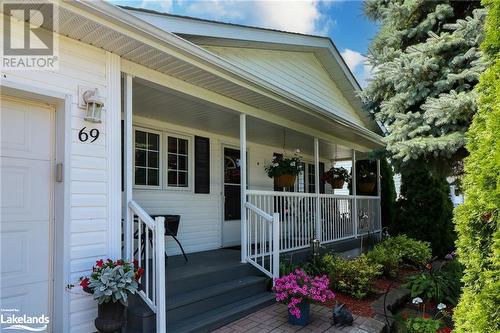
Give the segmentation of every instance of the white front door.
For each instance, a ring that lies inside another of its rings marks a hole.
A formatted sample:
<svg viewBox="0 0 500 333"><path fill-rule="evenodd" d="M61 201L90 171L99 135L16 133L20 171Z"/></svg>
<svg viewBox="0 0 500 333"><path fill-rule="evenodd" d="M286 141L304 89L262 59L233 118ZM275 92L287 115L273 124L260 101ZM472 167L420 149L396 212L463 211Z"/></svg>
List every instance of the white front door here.
<svg viewBox="0 0 500 333"><path fill-rule="evenodd" d="M0 96L0 185L1 189L0 206L1 258L0 284L1 292L0 305L4 316L10 315L5 310L16 309L15 315L39 316L43 315L51 317L53 219L53 188L54 134L55 112L54 108L46 105L4 96ZM32 327L44 326L32 324ZM0 330L8 326L4 324ZM49 324L47 331L51 330Z"/></svg>
<svg viewBox="0 0 500 333"><path fill-rule="evenodd" d="M233 246L241 245L241 236L240 232L241 228L241 220L240 216L241 212L241 189L240 164L240 150L227 147L223 147L223 154L224 158L223 163L223 206L223 215L222 244L224 247Z"/></svg>

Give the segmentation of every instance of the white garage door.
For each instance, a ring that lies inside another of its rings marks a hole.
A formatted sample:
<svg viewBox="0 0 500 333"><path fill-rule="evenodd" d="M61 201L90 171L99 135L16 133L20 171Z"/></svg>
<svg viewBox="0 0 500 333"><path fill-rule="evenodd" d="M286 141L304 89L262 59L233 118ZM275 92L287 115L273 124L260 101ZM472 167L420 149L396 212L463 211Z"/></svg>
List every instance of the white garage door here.
<svg viewBox="0 0 500 333"><path fill-rule="evenodd" d="M23 314L37 316L44 314L50 316L52 288L53 192L54 130L55 112L53 107L24 100L0 96L1 109L0 113L1 137L0 155L1 215L1 273L0 277L1 291L1 309L19 309L18 316Z"/></svg>

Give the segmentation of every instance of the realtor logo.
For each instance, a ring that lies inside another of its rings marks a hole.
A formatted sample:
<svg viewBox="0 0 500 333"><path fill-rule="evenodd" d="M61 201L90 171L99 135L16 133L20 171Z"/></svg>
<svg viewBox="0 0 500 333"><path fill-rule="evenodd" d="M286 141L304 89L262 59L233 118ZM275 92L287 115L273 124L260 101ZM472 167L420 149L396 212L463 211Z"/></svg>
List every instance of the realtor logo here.
<svg viewBox="0 0 500 333"><path fill-rule="evenodd" d="M23 314L19 314L19 309L1 309L0 314L0 331L7 331L11 330L16 331L43 332L47 331L50 322L50 318L42 313L42 315L30 316Z"/></svg>
<svg viewBox="0 0 500 333"><path fill-rule="evenodd" d="M2 4L3 34L3 40L2 69L22 70L45 69L53 70L57 64L56 46L57 42L54 32L56 20L56 8L54 4L45 2L25 3L27 2L10 2Z"/></svg>

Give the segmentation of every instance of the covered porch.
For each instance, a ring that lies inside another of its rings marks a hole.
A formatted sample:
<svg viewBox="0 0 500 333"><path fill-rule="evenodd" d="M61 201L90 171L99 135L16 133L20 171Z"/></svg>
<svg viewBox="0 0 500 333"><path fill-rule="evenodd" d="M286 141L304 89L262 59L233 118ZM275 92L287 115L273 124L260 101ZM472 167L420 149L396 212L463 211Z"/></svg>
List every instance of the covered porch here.
<svg viewBox="0 0 500 333"><path fill-rule="evenodd" d="M180 221L176 236L190 257L197 258L205 251L231 247L236 248L239 264L250 264L259 274L272 278L278 277L280 257L285 253L310 247L312 238L326 245L380 232L380 167L378 161L374 161L377 183L371 194L357 194L358 186L335 189L321 180L321 175L332 167L344 167L352 173L352 184L357 184L356 161L367 159L369 151L378 146L356 131L350 131L342 124L292 109L287 112L268 111L229 99L220 94L212 96L194 86L185 86L173 78L125 61L122 66L123 134L123 190L124 256L145 263L145 285L141 295L147 305L157 313L168 313L168 307L157 295L169 294L169 269L165 270L165 257L180 254L178 245L169 237L165 237L165 223L163 215L179 215ZM298 149L304 160L304 171L298 176L293 188L277 188L263 168L277 154L290 154ZM233 259L229 262L220 257L212 267L232 267ZM189 261L180 270L195 271L196 263ZM148 245L142 249L141 241Z"/></svg>
<svg viewBox="0 0 500 333"><path fill-rule="evenodd" d="M176 235L188 253L241 245L241 262L249 261L271 276L278 274L270 267L263 267L265 262L270 265L269 257L263 262L263 258L270 255L271 237L276 233L280 253L307 248L314 237L326 244L380 231L380 206L378 176L375 190L368 194L357 194L358 186L349 189L347 183L339 190L321 180L321 175L331 167L345 167L352 175L352 182L356 183L356 161L368 158L368 149L353 141L357 135L351 133L341 138L321 138L299 130L291 123L278 124L272 113L257 117L160 84L145 77L123 74L124 124L124 211L125 220L133 213L126 203L133 201L149 215L180 215L180 222ZM266 174L264 168L276 154L290 154L299 149L304 161L303 172L298 176L293 188L278 188ZM166 250L169 255L179 254L179 248L171 239L167 239ZM278 220L279 230L270 230L274 214ZM375 161L377 176L379 172L379 164Z"/></svg>

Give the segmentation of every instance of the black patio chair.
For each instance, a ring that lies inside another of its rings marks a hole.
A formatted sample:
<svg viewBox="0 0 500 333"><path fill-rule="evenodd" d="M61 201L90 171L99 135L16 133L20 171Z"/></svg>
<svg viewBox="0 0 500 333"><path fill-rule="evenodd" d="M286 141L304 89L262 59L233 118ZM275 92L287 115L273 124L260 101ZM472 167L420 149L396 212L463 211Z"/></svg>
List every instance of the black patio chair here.
<svg viewBox="0 0 500 333"><path fill-rule="evenodd" d="M149 215L154 219L157 217L164 217L165 219L164 225L165 231L164 235L172 237L176 241L180 248L186 262L188 262L188 258L180 242L177 237L178 230L180 221L180 215ZM145 237L143 232L141 239L141 256L144 257L145 245ZM149 243L152 248L152 234L150 230L149 235ZM138 238L138 230L135 230L133 238L137 240ZM165 256L166 254L165 260L168 260L168 255L165 249ZM134 250L134 255L136 255L139 249L138 248ZM136 220L134 217L134 223Z"/></svg>
<svg viewBox="0 0 500 333"><path fill-rule="evenodd" d="M178 230L180 221L180 215L152 215L150 216L154 219L157 217L164 217L165 219L165 236L169 236L171 237L176 241L180 248L186 262L188 262L188 258L180 242L177 237ZM168 256L165 250L166 257L167 256L168 258Z"/></svg>

